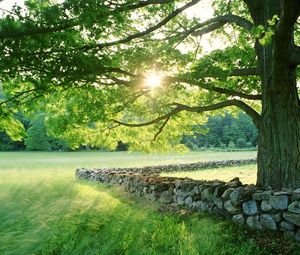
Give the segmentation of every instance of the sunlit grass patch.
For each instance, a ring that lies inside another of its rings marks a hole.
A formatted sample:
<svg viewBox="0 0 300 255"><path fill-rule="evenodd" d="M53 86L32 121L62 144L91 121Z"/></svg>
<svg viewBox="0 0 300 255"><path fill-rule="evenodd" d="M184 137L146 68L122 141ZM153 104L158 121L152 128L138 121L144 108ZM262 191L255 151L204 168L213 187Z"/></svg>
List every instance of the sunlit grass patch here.
<svg viewBox="0 0 300 255"><path fill-rule="evenodd" d="M61 162L68 162L64 160L53 161L53 153L43 153L43 157L38 154L35 162L30 162L30 154L16 156L14 153L6 155L8 163L11 155L11 159L23 157L29 166L22 165L20 159L18 164L9 166L0 161L6 168L0 170L0 254L7 255L37 254L42 255L74 254L125 255L162 254L169 255L248 254L275 254L281 251L276 243L278 239L268 248L260 247L253 238L249 239L242 229L222 220L196 214L187 216L183 216L176 214L162 214L157 211L158 205L146 201L129 198L119 187L90 182L82 181L74 179L74 169L80 166L74 166L74 162L70 160L68 165L61 166ZM81 158L80 164L91 159L94 163L98 161L99 154L86 154L88 158ZM119 159L111 156L108 164L117 164ZM117 154L123 162L127 157ZM140 160L139 156L135 155L135 160ZM291 245L291 242L286 241L286 246ZM48 160L49 164L47 164L48 154L52 155Z"/></svg>
<svg viewBox="0 0 300 255"><path fill-rule="evenodd" d="M166 172L160 174L163 176L168 176L185 178L186 177L191 178L197 180L214 180L216 179L224 181L228 181L236 177L239 177L243 184L255 184L256 180L257 168L257 166L253 164L254 165L249 165L229 167L209 169L203 169L196 171L169 172Z"/></svg>

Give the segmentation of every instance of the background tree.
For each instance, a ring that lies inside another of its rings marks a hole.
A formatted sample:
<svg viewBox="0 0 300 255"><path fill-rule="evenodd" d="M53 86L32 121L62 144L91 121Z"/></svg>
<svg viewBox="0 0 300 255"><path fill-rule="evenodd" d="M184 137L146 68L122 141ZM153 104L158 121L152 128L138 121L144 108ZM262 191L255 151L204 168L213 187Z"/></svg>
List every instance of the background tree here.
<svg viewBox="0 0 300 255"><path fill-rule="evenodd" d="M227 112L223 115L210 116L207 122L199 127L200 126L193 127L194 133L193 135L183 137L183 143L187 145L191 149L196 149L206 147L211 147L224 148L228 147L229 143L231 142L239 148L254 148L257 144L257 129L251 120L251 118L242 112L238 112L237 116L235 117L231 114ZM196 131L200 129L199 133Z"/></svg>
<svg viewBox="0 0 300 255"><path fill-rule="evenodd" d="M258 184L276 188L300 186L300 147L299 98L296 82L296 67L300 64L297 20L300 13L300 4L298 0L252 0L214 1L215 15L204 22L197 17L188 18L183 11L195 7L199 0L183 1L160 0L130 1L81 1L67 0L59 4L54 4L50 1L31 1L26 1L27 11L16 7L1 19L0 46L2 51L0 71L5 99L1 103L2 116L10 116L10 109L39 98L35 106L47 109L53 116L49 122L56 133L67 138L75 145L80 142L107 144L114 148L121 139L133 148L142 146L146 150L150 146L158 150L173 147L181 141L180 136L189 132L194 125L206 121L199 113L215 111L227 107L238 107L249 115L259 130L258 149ZM228 43L224 50L217 50L204 55L197 40L206 34L215 32L227 36ZM160 72L163 77L161 87L154 91L146 86L145 75L151 69ZM177 48L185 44L189 46L185 53Z"/></svg>
<svg viewBox="0 0 300 255"><path fill-rule="evenodd" d="M47 129L45 123L45 114L40 114L33 118L30 122L30 123L25 140L26 150L33 151L48 151L63 150L67 150L68 148L65 143L48 134Z"/></svg>

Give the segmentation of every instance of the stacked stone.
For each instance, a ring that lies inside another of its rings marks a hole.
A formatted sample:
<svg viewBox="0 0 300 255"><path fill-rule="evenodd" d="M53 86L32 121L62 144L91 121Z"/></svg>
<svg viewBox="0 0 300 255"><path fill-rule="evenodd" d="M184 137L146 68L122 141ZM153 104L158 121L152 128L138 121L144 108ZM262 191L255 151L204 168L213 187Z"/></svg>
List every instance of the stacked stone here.
<svg viewBox="0 0 300 255"><path fill-rule="evenodd" d="M256 159L243 159L239 160L229 160L215 161L201 162L186 164L173 164L169 165L151 166L140 167L120 168L110 168L92 169L95 170L114 172L116 171L123 172L134 173L157 174L162 172L166 172L189 171L193 171L203 169L218 168L230 166L235 166L251 164L256 164Z"/></svg>
<svg viewBox="0 0 300 255"><path fill-rule="evenodd" d="M300 189L292 190L275 191L270 188L265 190L253 185L243 185L237 177L227 183L219 180L209 181L202 181L185 178L164 177L154 174L146 174L117 169L101 169L103 170L77 169L76 176L80 179L97 181L102 183L115 184L123 186L125 190L138 196L143 197L149 200L165 204L170 204L184 207L192 211L205 212L221 216L228 219L232 219L234 223L246 226L256 230L262 230L266 229L270 230L286 232L294 236L297 241L300 241Z"/></svg>

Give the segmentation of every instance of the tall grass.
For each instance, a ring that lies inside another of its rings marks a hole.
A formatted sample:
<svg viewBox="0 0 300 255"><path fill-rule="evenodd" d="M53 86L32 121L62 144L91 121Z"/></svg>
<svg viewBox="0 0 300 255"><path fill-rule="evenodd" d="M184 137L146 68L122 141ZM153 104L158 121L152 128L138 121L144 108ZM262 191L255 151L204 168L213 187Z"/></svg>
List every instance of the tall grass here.
<svg viewBox="0 0 300 255"><path fill-rule="evenodd" d="M162 214L157 211L158 205L132 199L118 188L89 182L79 181L74 178L75 161L64 160L63 156L55 162L51 153L19 154L7 153L5 161L11 162L7 165L0 161L1 168L0 175L0 254L6 255L39 254L86 254L117 255L126 254L130 255L157 254L175 255L180 254L186 255L201 254L277 254L283 250L275 243L280 239L275 239L262 247L258 243L261 238L254 234L244 233L242 229L221 220L197 214L186 216L168 213ZM98 154L88 154L80 154L81 163L91 161L98 162ZM115 154L111 159L110 165L116 164L116 160L125 161L123 154ZM293 244L287 241L287 247ZM18 160L16 164L12 159ZM31 160L32 155L36 156Z"/></svg>

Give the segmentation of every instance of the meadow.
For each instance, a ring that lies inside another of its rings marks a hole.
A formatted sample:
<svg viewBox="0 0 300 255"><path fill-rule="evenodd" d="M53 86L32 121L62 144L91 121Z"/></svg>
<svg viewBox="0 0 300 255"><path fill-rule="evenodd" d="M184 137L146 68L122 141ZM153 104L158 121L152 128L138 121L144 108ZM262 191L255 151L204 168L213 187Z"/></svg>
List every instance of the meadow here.
<svg viewBox="0 0 300 255"><path fill-rule="evenodd" d="M255 156L255 152L218 153L212 152L193 152L186 154L176 154L146 155L138 153L129 154L124 152L111 153L107 152L57 152L53 153L27 152L1 152L0 157L0 254L6 255L39 254L78 254L121 255L164 254L168 255L177 254L204 254L300 254L292 241L285 237L275 234L258 234L244 229L219 219L200 214L181 214L169 212L162 213L157 204L141 201L129 196L118 187L75 180L74 175L74 170L79 167L104 167L135 166L191 162L224 159L250 158ZM239 170L243 172L248 166L244 166Z"/></svg>

